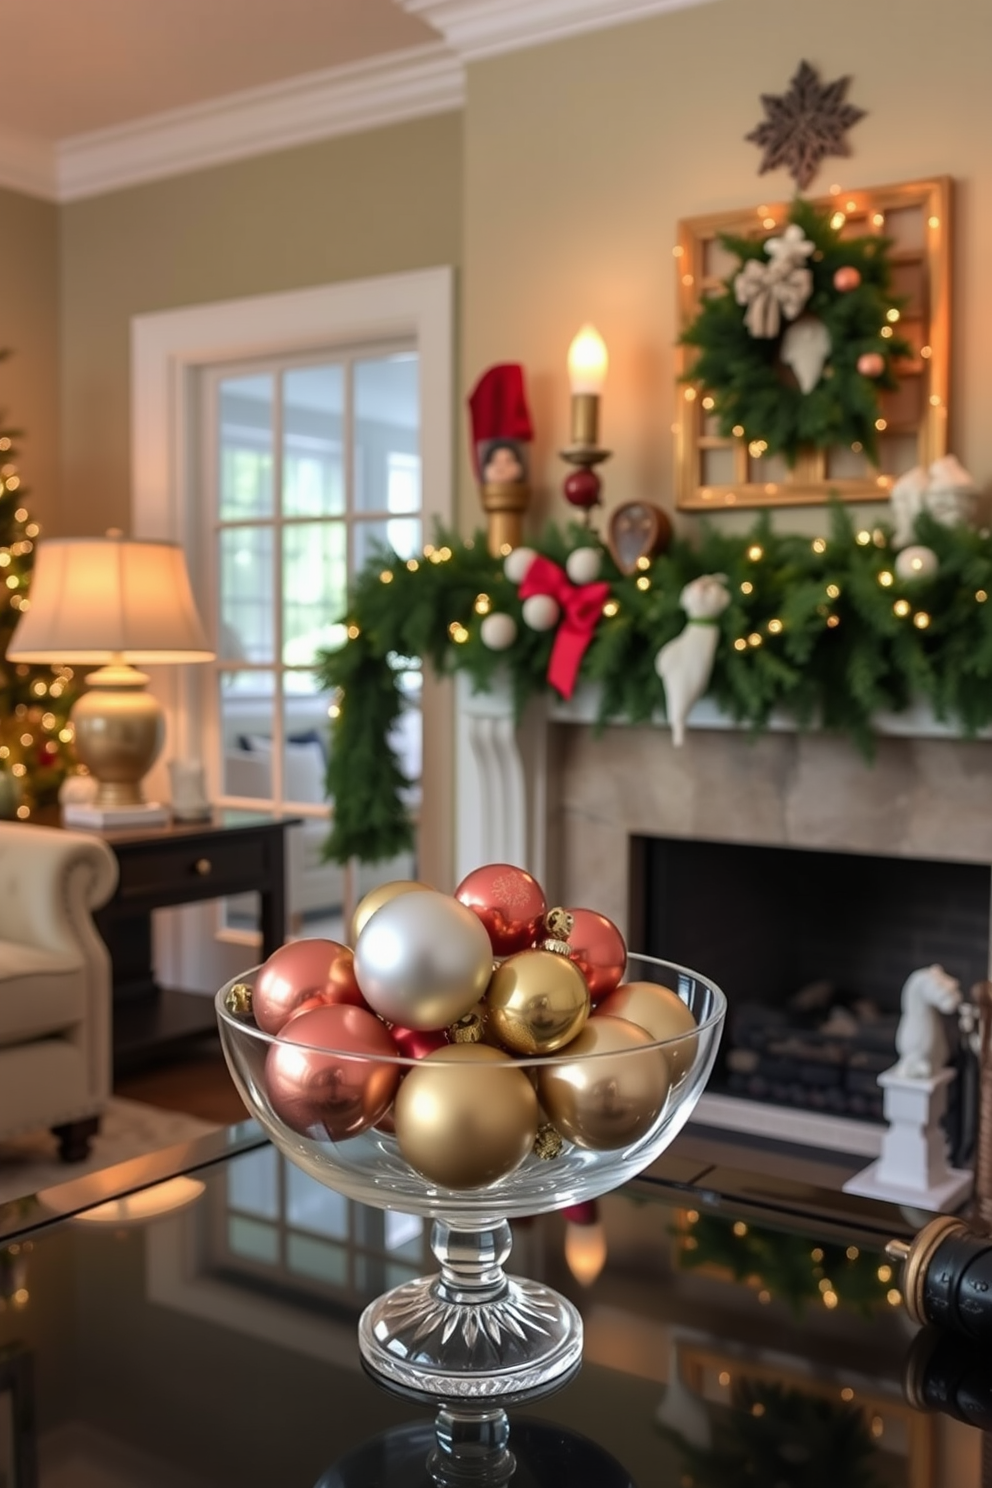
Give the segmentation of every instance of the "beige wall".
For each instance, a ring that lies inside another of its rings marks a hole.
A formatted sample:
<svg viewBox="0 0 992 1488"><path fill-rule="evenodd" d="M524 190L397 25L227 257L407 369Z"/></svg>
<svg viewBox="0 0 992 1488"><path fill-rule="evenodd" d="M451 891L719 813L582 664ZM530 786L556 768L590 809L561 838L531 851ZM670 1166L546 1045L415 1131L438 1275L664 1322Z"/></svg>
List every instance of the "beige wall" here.
<svg viewBox="0 0 992 1488"><path fill-rule="evenodd" d="M592 319L606 339L612 361L603 408L603 436L617 453L604 471L610 503L639 496L671 505L675 298L672 246L679 217L791 196L791 182L784 172L758 177L759 151L742 137L761 119L760 92L782 93L801 58L808 58L827 80L853 73L849 98L869 113L851 132L852 159L827 161L813 189L886 183L945 173L956 179L956 261L951 445L984 485L992 475L992 423L987 410L992 376L992 284L986 264L992 236L992 96L988 84L992 13L988 0L886 0L836 0L826 7L806 0L723 0L471 66L465 132L465 258L463 363L465 383L497 359L520 359L526 366L537 429L537 481L548 509L560 516L568 509L558 494L563 468L554 454L567 436L568 396L564 362L568 343L581 321ZM478 509L463 465L464 519ZM823 522L818 514L790 512L792 524Z"/></svg>
<svg viewBox="0 0 992 1488"><path fill-rule="evenodd" d="M131 317L144 312L461 261L461 116L449 114L260 157L71 204L63 208L61 241L63 498L57 528L63 534L99 533L109 525L129 526L129 338Z"/></svg>
<svg viewBox="0 0 992 1488"><path fill-rule="evenodd" d="M55 205L0 188L0 346L13 354L0 364L0 415L7 424L22 430L19 465L29 508L47 531L54 525L58 502L58 319L57 286L58 212Z"/></svg>

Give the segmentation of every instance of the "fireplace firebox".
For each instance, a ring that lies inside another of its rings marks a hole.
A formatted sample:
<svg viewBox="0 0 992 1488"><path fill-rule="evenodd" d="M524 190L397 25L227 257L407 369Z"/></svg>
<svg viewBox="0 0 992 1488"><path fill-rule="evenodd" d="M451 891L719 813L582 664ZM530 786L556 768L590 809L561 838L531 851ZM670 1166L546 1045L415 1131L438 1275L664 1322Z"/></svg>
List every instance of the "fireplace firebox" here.
<svg viewBox="0 0 992 1488"><path fill-rule="evenodd" d="M989 974L991 868L985 865L672 838L632 838L630 941L651 954L707 970L728 994L729 1014L719 1065L710 1086L715 1093L842 1118L880 1122L883 1113L876 1075L893 1064L902 984L914 969L937 961L960 981L964 993Z"/></svg>

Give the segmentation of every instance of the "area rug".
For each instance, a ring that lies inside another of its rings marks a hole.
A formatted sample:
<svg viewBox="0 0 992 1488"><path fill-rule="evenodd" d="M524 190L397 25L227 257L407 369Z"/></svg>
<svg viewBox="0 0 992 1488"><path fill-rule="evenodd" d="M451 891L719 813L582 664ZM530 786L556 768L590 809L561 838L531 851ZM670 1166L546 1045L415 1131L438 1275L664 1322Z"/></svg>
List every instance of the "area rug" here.
<svg viewBox="0 0 992 1488"><path fill-rule="evenodd" d="M30 1195L41 1189L58 1185L115 1164L200 1137L218 1129L217 1125L177 1112L157 1108L144 1103L115 1097L110 1100L104 1114L100 1133L93 1141L89 1157L82 1162L69 1164L59 1161L56 1140L46 1130L0 1143L0 1204Z"/></svg>

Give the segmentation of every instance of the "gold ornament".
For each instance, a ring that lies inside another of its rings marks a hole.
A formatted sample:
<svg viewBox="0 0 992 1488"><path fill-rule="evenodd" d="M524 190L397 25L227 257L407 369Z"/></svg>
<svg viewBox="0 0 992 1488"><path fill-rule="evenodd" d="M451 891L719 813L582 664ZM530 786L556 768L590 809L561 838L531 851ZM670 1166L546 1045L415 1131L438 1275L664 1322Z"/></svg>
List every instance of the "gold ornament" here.
<svg viewBox="0 0 992 1488"><path fill-rule="evenodd" d="M354 945L366 923L379 908L397 896L409 892L428 889L430 886L415 880L400 880L387 882L378 886L363 897L355 911L352 923L352 944Z"/></svg>
<svg viewBox="0 0 992 1488"><path fill-rule="evenodd" d="M252 1016L252 988L248 983L238 982L231 986L225 996L224 1001L226 1010L235 1017L248 1018Z"/></svg>
<svg viewBox="0 0 992 1488"><path fill-rule="evenodd" d="M447 1029L448 1042L455 1044L475 1044L485 1041L487 1014L485 1003L481 1001Z"/></svg>
<svg viewBox="0 0 992 1488"><path fill-rule="evenodd" d="M501 1045L519 1055L528 1056L549 1054L569 1043L585 1024L590 1008L590 994L585 978L573 963L561 955L545 950L528 950L516 954L501 963L493 973L486 998L489 1026Z"/></svg>
<svg viewBox="0 0 992 1488"><path fill-rule="evenodd" d="M403 1157L430 1182L451 1190L472 1189L489 1185L518 1167L532 1151L539 1121L537 1097L529 1080L508 1055L481 1043L451 1045L425 1057L404 1078L393 1105L396 1136Z"/></svg>
<svg viewBox="0 0 992 1488"><path fill-rule="evenodd" d="M568 940L574 925L574 917L565 909L559 906L549 909L544 917L543 923L545 938L540 942L541 948L569 957L573 952Z"/></svg>
<svg viewBox="0 0 992 1488"><path fill-rule="evenodd" d="M652 1127L663 1109L671 1083L667 1057L644 1030L625 1020L596 1014L572 1043L565 1057L538 1068L538 1090L541 1103L554 1125L568 1139L582 1147L595 1150L612 1150L629 1146L644 1136Z"/></svg>
<svg viewBox="0 0 992 1488"><path fill-rule="evenodd" d="M552 1160L558 1157L563 1149L564 1141L561 1135L551 1123L544 1123L539 1128L535 1139L533 1151L535 1156L542 1160Z"/></svg>
<svg viewBox="0 0 992 1488"><path fill-rule="evenodd" d="M647 982L632 982L621 985L597 1006L596 1015L622 1018L645 1030L654 1041L671 1040L693 1033L697 1027L696 1020L686 1004L670 989L661 985ZM665 1049L674 1083L680 1081L691 1068L696 1054L697 1040L693 1036Z"/></svg>

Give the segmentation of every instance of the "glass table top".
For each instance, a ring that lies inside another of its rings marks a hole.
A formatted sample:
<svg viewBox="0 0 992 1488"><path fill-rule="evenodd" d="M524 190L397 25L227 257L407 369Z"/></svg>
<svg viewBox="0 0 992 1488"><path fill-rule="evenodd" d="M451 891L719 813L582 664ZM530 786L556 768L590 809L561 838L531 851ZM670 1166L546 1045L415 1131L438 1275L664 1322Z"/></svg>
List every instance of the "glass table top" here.
<svg viewBox="0 0 992 1488"><path fill-rule="evenodd" d="M6 1488L322 1488L430 1488L426 1461L435 1433L430 1409L388 1394L361 1371L355 1335L358 1313L382 1289L435 1268L421 1220L355 1205L292 1168L247 1123L196 1143L78 1180L0 1209L0 1483ZM585 1323L584 1366L560 1392L509 1412L514 1476L463 1481L594 1488L979 1488L984 1482L982 1421L992 1426L992 1352L915 1327L902 1305L899 1274L883 1254L887 1239L912 1235L925 1216L830 1192L815 1181L748 1171L734 1154L683 1136L644 1179L579 1210L516 1223L510 1269L553 1284L579 1307Z"/></svg>

